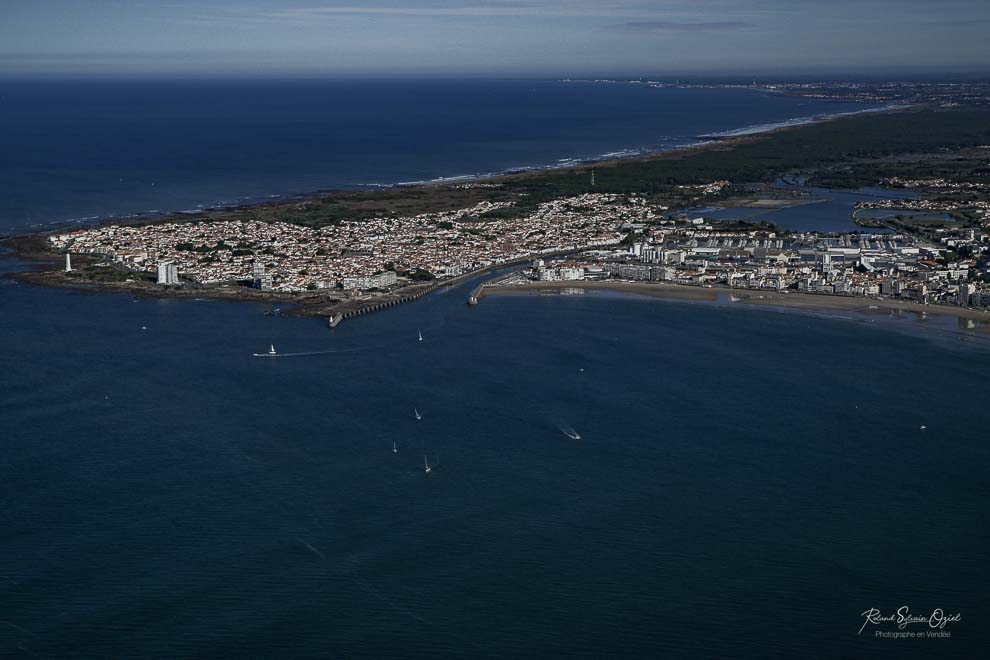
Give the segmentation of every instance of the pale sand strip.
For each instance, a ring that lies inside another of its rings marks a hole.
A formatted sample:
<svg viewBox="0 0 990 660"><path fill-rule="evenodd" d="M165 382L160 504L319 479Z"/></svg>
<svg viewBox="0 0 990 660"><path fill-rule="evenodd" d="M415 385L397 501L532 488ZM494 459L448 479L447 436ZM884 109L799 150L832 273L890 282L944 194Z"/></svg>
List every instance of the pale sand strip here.
<svg viewBox="0 0 990 660"><path fill-rule="evenodd" d="M852 312L874 313L895 310L920 314L948 316L990 324L990 312L941 304L927 305L915 302L884 299L880 300L856 296L847 296L790 292L784 293L749 289L711 288L649 282L595 282L576 281L572 282L535 282L518 285L485 287L480 297L510 295L559 294L562 289L574 289L614 291L674 300L717 301L730 296L734 304L762 305L813 310L840 310Z"/></svg>

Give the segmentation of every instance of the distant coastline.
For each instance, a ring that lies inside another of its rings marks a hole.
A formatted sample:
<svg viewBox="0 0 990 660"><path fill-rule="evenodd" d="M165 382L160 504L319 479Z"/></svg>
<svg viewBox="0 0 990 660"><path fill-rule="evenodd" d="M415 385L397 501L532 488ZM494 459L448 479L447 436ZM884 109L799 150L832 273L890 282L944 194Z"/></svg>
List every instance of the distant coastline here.
<svg viewBox="0 0 990 660"><path fill-rule="evenodd" d="M643 149L629 148L596 156L564 158L553 164L525 166L481 174L449 176L417 181L375 185L381 189L410 186L441 185L502 179L511 176L565 169L586 169L590 166L641 159L648 159L664 154L685 152L736 139L750 137L863 114L908 110L915 106L908 104L887 104L883 106L852 111L811 115L780 122L753 125L695 136L695 142L657 149Z"/></svg>
<svg viewBox="0 0 990 660"><path fill-rule="evenodd" d="M788 123L768 124L738 129L739 133L722 137L714 137L690 144L618 157L614 154L604 154L610 158L593 159L567 164L515 168L509 171L438 178L416 182L375 185L375 190L391 190L399 188L436 188L461 183L497 183L519 178L528 178L556 170L589 171L595 167L606 167L618 164L667 158L674 159L700 151L726 149L760 136L792 130L863 114L890 113L905 111L915 106L891 105L859 111L814 116ZM177 220L196 220L215 212L228 211L245 211L284 207L320 199L335 193L354 192L359 188L329 188L291 195L270 195L243 203L218 205L194 210L182 210L162 212L141 212L125 215L95 216L53 222L37 230L0 235L0 245L8 245L16 256L33 261L45 261L37 249L24 249L25 244L37 247L38 243L28 239L91 226L159 224ZM359 190L369 191L364 187Z"/></svg>
<svg viewBox="0 0 990 660"><path fill-rule="evenodd" d="M801 126L803 125L863 114L912 109L911 104L887 104L880 107L837 113L825 113L787 121L756 125L722 132L700 135L698 139L709 140L722 140L759 134L775 130Z"/></svg>
<svg viewBox="0 0 990 660"><path fill-rule="evenodd" d="M340 192L391 190L403 188L426 188L475 183L495 183L521 177L538 176L543 173L568 170L587 171L595 167L607 167L614 164L649 160L668 157L675 158L705 149L722 149L758 136L784 131L858 115L906 111L916 106L904 104L888 104L883 106L848 112L826 113L792 119L787 121L745 126L735 129L696 136L696 141L658 149L630 148L593 156L563 158L554 163L529 165L482 173L442 176L421 180L385 183L371 183L333 188L321 188L310 191L291 194L266 194L248 197L229 203L205 204L194 209L149 210L120 215L115 214L78 217L52 221L28 231L16 231L6 235L0 233L0 242L13 238L30 235L44 235L91 226L103 226L119 224L148 224L169 221L173 219L194 219L216 212L274 208L315 200Z"/></svg>

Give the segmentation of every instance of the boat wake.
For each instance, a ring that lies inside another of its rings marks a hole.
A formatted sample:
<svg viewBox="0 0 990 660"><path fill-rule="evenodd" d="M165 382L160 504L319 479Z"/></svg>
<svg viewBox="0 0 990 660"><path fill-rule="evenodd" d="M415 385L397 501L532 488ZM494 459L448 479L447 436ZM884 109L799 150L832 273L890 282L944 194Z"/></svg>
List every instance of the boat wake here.
<svg viewBox="0 0 990 660"><path fill-rule="evenodd" d="M285 353L252 353L253 357L275 358L298 357L335 354L340 354L357 352L357 349L333 349L331 350L316 351Z"/></svg>
<svg viewBox="0 0 990 660"><path fill-rule="evenodd" d="M566 426L560 426L559 429L561 433L570 438L574 440L580 440L581 436L572 427Z"/></svg>

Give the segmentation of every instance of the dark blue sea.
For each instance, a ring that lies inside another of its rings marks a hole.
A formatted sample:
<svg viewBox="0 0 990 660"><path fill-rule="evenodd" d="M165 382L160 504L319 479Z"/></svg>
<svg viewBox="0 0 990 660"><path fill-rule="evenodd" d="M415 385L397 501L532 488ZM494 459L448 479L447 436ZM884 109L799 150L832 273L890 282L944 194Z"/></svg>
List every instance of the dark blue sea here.
<svg viewBox="0 0 990 660"><path fill-rule="evenodd" d="M300 82L186 81L182 82L0 81L0 232L43 228L51 223L139 213L191 210L332 188L373 186L556 165L569 160L665 149L697 142L697 136L743 127L781 123L820 115L870 109L868 104L822 102L742 89L655 89L643 86L528 81Z"/></svg>
<svg viewBox="0 0 990 660"><path fill-rule="evenodd" d="M611 294L488 298L474 309L464 304L471 283L329 329L319 320L265 315L261 305L46 289L0 281L0 657L315 657L971 658L984 655L990 533L985 521L990 454L985 386L990 350L986 336L941 319L802 313L719 303L670 302ZM224 190L224 168L238 194L299 190L368 178L375 170L303 172L318 163L343 162L330 149L289 140L303 161L279 151L287 135L312 135L318 112L300 127L268 104L299 105L258 89L251 97L290 127L276 140L272 123L209 120L220 133L209 150L209 129L181 138L171 119L180 109L204 117L195 100L144 87L84 96L79 85L77 103L120 118L120 131L86 129L67 103L37 153L34 187L2 195L8 228L55 220L89 199L89 214L140 209L137 187L98 186L109 171L151 172L200 204L184 183L209 170L209 190ZM548 137L503 117L469 149L430 139L436 152L419 156L368 138L382 165L377 178L424 178L638 146L622 117L654 118L657 143L666 135L661 105L691 104L674 93L648 111L637 104L647 89L584 88L602 123L575 118ZM871 606L888 613L904 605L914 613L961 613L948 638L884 639L860 628ZM453 115L435 100L435 122L462 136L486 124L480 117ZM781 116L759 110L760 98L741 91L739 125L768 123ZM469 85L477 95L526 97L522 86L499 92ZM4 172L28 181L4 146ZM162 176L162 152L173 152L174 178ZM698 105L732 128L731 111ZM29 139L3 124L4 145ZM257 358L271 343L291 357ZM100 134L117 147L92 156ZM0 261L2 273L25 267L10 258ZM38 136L45 121L24 117ZM703 127L681 124L684 139ZM578 94L550 84L550 95ZM464 158L445 164L441 152Z"/></svg>

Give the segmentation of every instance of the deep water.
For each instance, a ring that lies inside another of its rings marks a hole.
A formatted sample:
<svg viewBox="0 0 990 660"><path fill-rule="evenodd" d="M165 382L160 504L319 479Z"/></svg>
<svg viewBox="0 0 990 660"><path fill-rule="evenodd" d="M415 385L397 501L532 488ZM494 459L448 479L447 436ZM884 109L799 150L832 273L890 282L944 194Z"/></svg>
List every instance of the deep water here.
<svg viewBox="0 0 990 660"><path fill-rule="evenodd" d="M153 211L174 211L245 202L324 189L428 180L433 178L490 173L510 168L556 165L561 159L590 158L624 151L655 150L693 143L700 134L874 107L867 104L824 102L740 89L655 89L634 85L603 85L533 81L300 82L250 81L99 82L95 81L0 81L0 234L47 227L53 223Z"/></svg>
<svg viewBox="0 0 990 660"><path fill-rule="evenodd" d="M990 458L984 388L990 357L985 340L905 320L817 318L795 313L611 296L488 298L477 309L465 306L466 287L328 328L317 320L268 317L254 304L170 300L40 289L2 284L0 391L0 528L1 654L134 656L545 657L550 655L652 657L971 657L981 648L989 535L983 523ZM865 609L906 606L964 613L950 640L883 640L857 635ZM272 342L283 352L329 351L308 357L254 358Z"/></svg>

